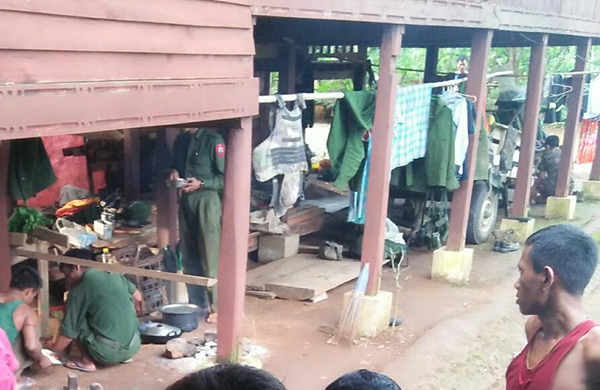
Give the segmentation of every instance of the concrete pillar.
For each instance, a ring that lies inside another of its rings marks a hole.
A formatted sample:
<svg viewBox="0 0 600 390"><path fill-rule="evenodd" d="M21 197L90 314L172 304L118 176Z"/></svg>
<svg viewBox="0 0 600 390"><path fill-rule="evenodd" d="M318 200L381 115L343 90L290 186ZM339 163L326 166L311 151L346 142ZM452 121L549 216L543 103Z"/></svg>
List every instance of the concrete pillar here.
<svg viewBox="0 0 600 390"><path fill-rule="evenodd" d="M157 133L156 148L157 179L156 183L157 195L157 242L159 248L163 248L169 245L174 248L178 241L178 200L177 189L168 187L166 182L170 171L170 162L172 158L172 149L174 141L178 131L178 128L160 128Z"/></svg>
<svg viewBox="0 0 600 390"><path fill-rule="evenodd" d="M8 170L10 147L10 141L0 141L0 292L5 292L9 287L11 276L11 262L10 245L8 233L8 211L9 205L8 182Z"/></svg>
<svg viewBox="0 0 600 390"><path fill-rule="evenodd" d="M582 105L584 81L584 75L574 75L572 81L572 91L568 100L568 115L566 121L565 134L562 148L558 175L555 196L547 198L546 211L546 218L551 219L555 219L570 220L574 218L577 198L574 196L570 196L570 184L572 173L572 168L578 148L578 139L577 132ZM577 54L574 71L579 72L585 71L587 67L587 62L591 49L591 38L586 38L577 48Z"/></svg>
<svg viewBox="0 0 600 390"><path fill-rule="evenodd" d="M511 210L511 216L516 217L527 217L528 213L534 163L535 144L538 127L539 116L545 70L545 62L548 37L547 33L540 36L539 43L532 45L531 52L527 89L527 96L525 104L524 119L521 141L519 163L513 204Z"/></svg>
<svg viewBox="0 0 600 390"><path fill-rule="evenodd" d="M376 295L379 289L384 252L385 234L385 225L388 207L392 136L395 107L395 101L398 83L396 68L396 61L401 49L401 44L404 27L397 25L387 25L384 31L380 53L380 69L374 121L371 160L366 205L366 215L361 258L362 264L370 263L370 271L367 295Z"/></svg>
<svg viewBox="0 0 600 390"><path fill-rule="evenodd" d="M125 197L129 200L134 200L139 198L140 192L140 133L139 129L126 129L124 132L124 187Z"/></svg>
<svg viewBox="0 0 600 390"><path fill-rule="evenodd" d="M475 173L480 128L486 112L487 78L488 59L493 35L492 30L482 30L476 32L473 37L470 62L471 64L465 93L477 97L476 105L477 115L474 134L470 136L467 157L468 166L467 171L467 179L461 182L460 186L453 194L453 199L451 209L449 234L446 249L452 251L460 251L464 249Z"/></svg>
<svg viewBox="0 0 600 390"><path fill-rule="evenodd" d="M431 46L427 48L426 54L426 58L424 74L423 82L426 83L430 82L435 81L437 74L437 69L439 53L439 47Z"/></svg>
<svg viewBox="0 0 600 390"><path fill-rule="evenodd" d="M466 232L470 210L480 129L486 110L486 101L487 91L486 87L488 62L493 34L493 30L482 30L476 32L473 37L470 63L471 65L466 88L466 94L476 96L477 100L476 104L477 114L474 134L470 136L467 157L468 166L467 171L467 178L454 193L451 209L449 234L446 246L435 251L433 255L432 272L432 279L452 283L466 283L469 279L472 267L473 255L473 249L465 248Z"/></svg>
<svg viewBox="0 0 600 390"><path fill-rule="evenodd" d="M217 357L219 362L237 362L240 336L242 325L246 284L246 274L248 249L251 182L252 118L241 118L241 128L229 130L227 146L224 193L223 200L222 234L218 273L220 276L218 286L219 315L218 320L218 350Z"/></svg>
<svg viewBox="0 0 600 390"><path fill-rule="evenodd" d="M582 105L584 81L586 75L574 75L572 79L572 91L569 96L568 103L568 115L566 121L565 132L561 155L559 171L555 193L556 197L565 197L569 195L569 190L573 164L578 147L577 142L578 138L576 134L578 127ZM577 46L577 55L575 65L574 72L582 72L586 70L587 66L587 62L591 49L591 38L585 38L584 42Z"/></svg>

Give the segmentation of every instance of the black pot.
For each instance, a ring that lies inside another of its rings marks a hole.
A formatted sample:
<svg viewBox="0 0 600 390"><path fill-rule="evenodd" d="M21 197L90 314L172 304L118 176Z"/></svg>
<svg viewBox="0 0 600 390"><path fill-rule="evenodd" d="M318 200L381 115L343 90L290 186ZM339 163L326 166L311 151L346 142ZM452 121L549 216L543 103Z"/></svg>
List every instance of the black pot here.
<svg viewBox="0 0 600 390"><path fill-rule="evenodd" d="M181 329L176 327L160 323L149 322L140 325L139 329L141 338L144 343L161 344L165 344L169 341L176 338L180 337L182 333Z"/></svg>
<svg viewBox="0 0 600 390"><path fill-rule="evenodd" d="M188 304L172 304L162 307L161 311L163 315L163 322L169 325L179 328L184 332L190 332L196 330L199 324L199 306Z"/></svg>

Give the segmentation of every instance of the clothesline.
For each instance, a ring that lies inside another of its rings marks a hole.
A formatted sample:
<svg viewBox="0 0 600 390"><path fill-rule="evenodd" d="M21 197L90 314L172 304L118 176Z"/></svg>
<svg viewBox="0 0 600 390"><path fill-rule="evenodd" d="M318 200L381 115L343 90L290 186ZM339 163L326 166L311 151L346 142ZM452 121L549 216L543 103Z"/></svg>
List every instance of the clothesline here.
<svg viewBox="0 0 600 390"><path fill-rule="evenodd" d="M600 73L600 70L595 70L593 71L584 71L572 72L558 73L559 75L564 76L584 75L591 74L596 74Z"/></svg>
<svg viewBox="0 0 600 390"><path fill-rule="evenodd" d="M301 93L302 96L305 101L320 100L334 100L343 99L345 96L343 92L331 92L329 93ZM430 83L426 84L434 88L436 88L459 85L467 81L467 77L459 79L440 82ZM259 96L259 104L269 103L273 103L277 101L276 95ZM487 80L496 77L508 75L512 75L513 71L503 71L501 72L492 73L487 75ZM298 94L286 94L280 96L287 102L296 101Z"/></svg>

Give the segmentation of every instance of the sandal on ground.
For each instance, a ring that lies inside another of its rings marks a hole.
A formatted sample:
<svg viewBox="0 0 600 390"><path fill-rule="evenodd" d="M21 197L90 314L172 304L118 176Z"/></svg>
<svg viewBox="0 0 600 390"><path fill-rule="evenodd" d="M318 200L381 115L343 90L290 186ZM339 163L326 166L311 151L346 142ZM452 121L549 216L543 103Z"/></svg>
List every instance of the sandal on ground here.
<svg viewBox="0 0 600 390"><path fill-rule="evenodd" d="M90 368L83 365L82 365L80 361L72 360L70 360L64 364L64 366L70 369L71 369L83 372L90 373L97 371L97 369L94 365L94 368Z"/></svg>

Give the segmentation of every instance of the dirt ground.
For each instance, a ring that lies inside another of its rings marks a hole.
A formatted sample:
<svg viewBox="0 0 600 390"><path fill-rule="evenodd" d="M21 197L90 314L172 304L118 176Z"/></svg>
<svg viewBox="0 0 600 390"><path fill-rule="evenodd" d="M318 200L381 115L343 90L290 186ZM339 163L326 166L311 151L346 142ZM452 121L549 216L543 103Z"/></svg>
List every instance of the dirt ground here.
<svg viewBox="0 0 600 390"><path fill-rule="evenodd" d="M325 343L329 336L317 330L322 325L333 325L339 316L343 294L353 287L350 283L330 292L328 300L315 304L279 300L267 301L247 297L244 336L253 343L268 349L268 354L264 359L264 368L282 380L289 390L319 390L342 374L361 367L382 372L397 380L404 390L497 390L504 389L503 377L507 363L525 344L523 328L525 318L518 313L513 285L517 277L516 265L521 253L501 254L492 252L489 245L476 247L471 283L458 287L432 281L429 277L432 255L427 251L412 250L409 255L410 266L401 275L402 288L399 295L399 316L404 320L400 327L352 347L330 346ZM94 374L80 374L81 385L86 386L93 382L100 382L109 390L161 390L176 379L197 368L193 359L170 361L160 357L164 347L146 345L131 364L102 369ZM600 230L600 204L579 204L576 222L591 233ZM43 390L66 384L67 368L56 367L47 371L32 374ZM590 317L600 320L600 270L593 281L585 298ZM386 267L383 278L383 289L396 292L392 270ZM557 222L538 217L538 227ZM532 211L533 216L541 216L544 210L537 208ZM184 337L189 338L203 334L200 330Z"/></svg>

